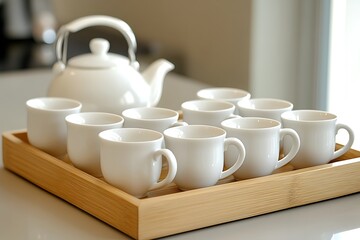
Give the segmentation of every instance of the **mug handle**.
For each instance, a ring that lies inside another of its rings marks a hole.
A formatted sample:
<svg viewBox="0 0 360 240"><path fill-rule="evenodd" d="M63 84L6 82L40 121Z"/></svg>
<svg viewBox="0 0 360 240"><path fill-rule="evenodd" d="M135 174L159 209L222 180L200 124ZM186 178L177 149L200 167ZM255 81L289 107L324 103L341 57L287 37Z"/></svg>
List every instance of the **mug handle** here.
<svg viewBox="0 0 360 240"><path fill-rule="evenodd" d="M228 148L228 146L232 145L236 147L237 148L239 153L236 161L231 167L224 171L222 171L222 172L219 179L222 179L227 177L231 175L241 167L244 161L246 153L245 148L243 144L240 140L236 138L230 137L231 138L226 138L224 141L224 150L226 151Z"/></svg>
<svg viewBox="0 0 360 240"><path fill-rule="evenodd" d="M336 125L336 135L340 129L343 129L347 131L348 133L349 138L347 143L342 147L334 152L332 160L339 157L347 152L351 147L354 141L354 133L352 129L348 126L344 124L339 123L337 124Z"/></svg>
<svg viewBox="0 0 360 240"><path fill-rule="evenodd" d="M300 148L300 140L299 136L295 130L288 128L282 128L284 129L280 129L280 141L282 141L285 136L290 136L290 137L292 141L292 146L289 152L282 158L278 161L275 167L275 169L282 167L288 163L295 157L298 152Z"/></svg>
<svg viewBox="0 0 360 240"><path fill-rule="evenodd" d="M166 149L158 149L154 154L155 156L153 157L165 156L166 159L168 164L168 173L164 179L159 182L154 183L148 191L164 187L166 185L167 185L173 181L176 175L177 169L177 164L176 159L174 155L170 150Z"/></svg>

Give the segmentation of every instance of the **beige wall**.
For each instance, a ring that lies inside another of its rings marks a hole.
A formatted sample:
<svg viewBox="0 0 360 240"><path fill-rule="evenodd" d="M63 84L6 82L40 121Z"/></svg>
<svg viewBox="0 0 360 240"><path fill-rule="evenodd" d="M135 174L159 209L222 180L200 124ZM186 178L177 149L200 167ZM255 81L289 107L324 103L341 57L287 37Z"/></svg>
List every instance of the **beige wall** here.
<svg viewBox="0 0 360 240"><path fill-rule="evenodd" d="M182 67L186 75L198 80L219 86L231 86L248 89L249 71L250 28L251 6L251 0L228 0L224 1L214 0L154 0L150 1L110 0L103 1L97 0L53 0L56 14L61 25L81 16L96 14L103 14L117 17L127 22L132 28L137 38L146 41L161 43L163 56L180 56L184 63Z"/></svg>
<svg viewBox="0 0 360 240"><path fill-rule="evenodd" d="M252 41L251 76L250 91L256 93L257 97L274 97L281 96L286 99L293 101L296 94L295 89L292 87L297 76L298 72L297 68L299 59L299 12L299 1L295 0L254 0L253 2L255 11L253 13L253 22Z"/></svg>
<svg viewBox="0 0 360 240"><path fill-rule="evenodd" d="M322 101L324 97L322 93L325 86L324 81L323 71L325 71L324 61L326 57L326 32L323 31L327 24L324 13L326 1L320 0L312 0L308 1L300 0L252 0L251 38L249 86L249 90L253 97L272 97L285 99L294 102L294 109L307 108L322 108L318 103Z"/></svg>

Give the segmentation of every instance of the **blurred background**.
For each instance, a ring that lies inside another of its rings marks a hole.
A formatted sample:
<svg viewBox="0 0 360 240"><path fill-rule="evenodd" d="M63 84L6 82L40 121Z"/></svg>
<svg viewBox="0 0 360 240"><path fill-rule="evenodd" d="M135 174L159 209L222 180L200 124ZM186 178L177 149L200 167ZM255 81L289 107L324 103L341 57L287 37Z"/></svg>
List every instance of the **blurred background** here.
<svg viewBox="0 0 360 240"><path fill-rule="evenodd" d="M0 0L0 72L34 68L50 68L55 60L54 44L56 31L58 27L82 16L98 14L110 15L126 21L132 28L138 41L139 48L137 55L140 60L146 62L161 57L166 58L176 65L175 72L196 80L218 86L225 86L241 88L250 91L253 97L275 97L292 101L296 109L307 108L330 110L345 115L353 115L353 110L344 112L343 106L359 100L355 98L359 89L360 37L359 23L360 1L354 0L183 0L154 0L150 1L110 0L103 1L97 0ZM120 34L111 29L90 28L70 35L69 46L69 57L89 51L88 43L91 38L99 36L110 40L112 52L126 54L126 43Z"/></svg>

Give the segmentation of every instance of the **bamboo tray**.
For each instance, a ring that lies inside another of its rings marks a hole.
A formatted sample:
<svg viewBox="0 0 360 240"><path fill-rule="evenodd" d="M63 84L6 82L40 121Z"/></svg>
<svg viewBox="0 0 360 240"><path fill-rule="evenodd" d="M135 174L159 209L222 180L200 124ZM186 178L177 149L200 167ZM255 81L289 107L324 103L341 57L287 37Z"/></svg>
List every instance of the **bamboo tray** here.
<svg viewBox="0 0 360 240"><path fill-rule="evenodd" d="M279 173L264 177L240 181L235 181L231 178L225 179L216 186L183 192L178 191L175 185L171 185L161 190L151 192L147 198L138 199L108 184L104 180L93 177L79 170L66 161L60 160L35 148L28 143L26 130L20 130L3 133L3 159L5 168L21 176L38 186L72 204L136 239L150 239L174 234L241 219L346 195L360 191L360 152L352 149L340 158L329 164L298 170L293 170L288 167L283 168Z"/></svg>

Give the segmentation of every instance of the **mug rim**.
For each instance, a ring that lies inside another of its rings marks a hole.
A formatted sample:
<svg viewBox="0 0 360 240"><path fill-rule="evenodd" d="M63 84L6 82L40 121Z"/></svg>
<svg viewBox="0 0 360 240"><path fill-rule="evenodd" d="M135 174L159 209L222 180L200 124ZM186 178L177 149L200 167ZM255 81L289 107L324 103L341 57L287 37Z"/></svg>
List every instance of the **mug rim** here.
<svg viewBox="0 0 360 240"><path fill-rule="evenodd" d="M227 111L234 111L235 109L235 105L229 102L221 100L204 99L200 99L198 100L192 100L186 101L181 104L181 108L182 110L186 110L194 112L200 112L209 113ZM221 104L228 107L225 108L213 109L210 110L206 109L197 109L191 108L187 105L194 104L196 104L196 107L198 103L203 103L208 104L206 103L213 104Z"/></svg>
<svg viewBox="0 0 360 240"><path fill-rule="evenodd" d="M241 100L237 102L237 107L241 109L251 110L269 112L273 111L291 110L293 107L293 103L292 103L289 101L281 99L273 98L254 98L246 100ZM288 105L283 107L265 108L257 108L253 106L253 104L257 104L259 102L263 102L280 103L286 105L284 104Z"/></svg>
<svg viewBox="0 0 360 240"><path fill-rule="evenodd" d="M211 87L202 89L198 90L196 96L202 99L222 100L229 101L234 101L246 98L250 98L251 94L247 91L242 89L229 87ZM219 92L221 91L225 92L226 91L230 92L234 92L243 94L243 96L235 97L220 97L222 98L216 97L210 97L210 98L203 95L204 93L209 92Z"/></svg>
<svg viewBox="0 0 360 240"><path fill-rule="evenodd" d="M37 98L33 98L26 101L26 105L28 109L38 110L38 111L59 112L73 110L74 110L78 109L82 107L82 103L81 102L74 99L69 98L57 97L39 97ZM66 107L56 108L50 108L46 107L46 104L48 104L52 102L55 103L60 103L68 105ZM45 104L44 106L41 106L35 103L40 103L40 102Z"/></svg>
<svg viewBox="0 0 360 240"><path fill-rule="evenodd" d="M103 141L110 142L116 144L116 143L127 144L135 144L154 143L159 141L163 141L164 135L161 133L157 131L148 129L140 128L114 128L112 129L104 130L98 134L99 138L103 140ZM122 140L119 135L123 132L129 132L132 134L138 133L139 134L143 133L147 134L151 134L151 138L144 140L145 139L133 140Z"/></svg>
<svg viewBox="0 0 360 240"><path fill-rule="evenodd" d="M187 125L183 126L178 126L166 129L163 133L164 133L164 136L169 138L181 140L192 141L205 140L221 138L226 136L226 132L224 129L217 127L209 125ZM195 131L191 129L193 129L203 131L200 133L208 133L209 135L199 137L199 136L190 137L186 136L184 138L184 135L180 132L184 133L185 132L180 130L184 130L184 129L188 131ZM209 130L212 130L212 132L217 131L213 134L210 134Z"/></svg>
<svg viewBox="0 0 360 240"><path fill-rule="evenodd" d="M171 109L158 107L137 107L133 108L126 109L122 112L122 116L127 118L129 119L143 121L144 121L165 120L174 118L178 119L179 117L179 113L176 111ZM128 114L132 112L143 111L148 111L146 110L152 111L152 110L156 111L167 112L173 114L170 116L163 117L149 118L143 118L130 115Z"/></svg>
<svg viewBox="0 0 360 240"><path fill-rule="evenodd" d="M77 113L71 114L65 117L65 121L69 124L70 124L78 126L88 126L93 127L106 126L113 126L124 123L124 118L121 116L116 114L105 112L79 112L81 113ZM111 120L107 122L103 121L101 123L95 122L97 123L91 122L86 122L86 118L85 121L84 117L88 117L91 116L105 116L112 119ZM83 123L80 119L84 120L84 121Z"/></svg>
<svg viewBox="0 0 360 240"><path fill-rule="evenodd" d="M261 131L274 129L281 128L281 123L278 121L270 118L256 117L240 117L242 118L237 118L227 119L221 122L221 126L224 128L236 130L249 131ZM262 121L263 122L270 123L272 124L268 126L252 127L238 127L238 123L240 122L244 122L245 120L246 124L248 122L254 123ZM230 126L230 123L234 123L236 124L235 128L234 126Z"/></svg>
<svg viewBox="0 0 360 240"><path fill-rule="evenodd" d="M337 115L334 114L326 111L320 110L304 109L300 109L302 110L294 110L285 112L281 114L281 117L282 121L311 123L320 122L327 122L337 120ZM300 114L302 116L305 114L310 114L313 116L321 116L321 118L315 118L311 117L311 119L307 118L308 119L299 119Z"/></svg>

